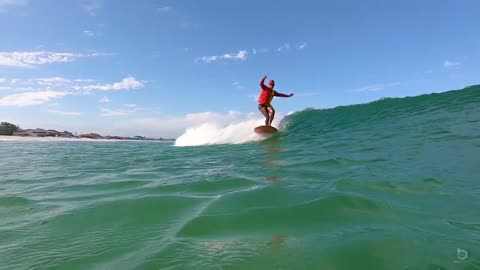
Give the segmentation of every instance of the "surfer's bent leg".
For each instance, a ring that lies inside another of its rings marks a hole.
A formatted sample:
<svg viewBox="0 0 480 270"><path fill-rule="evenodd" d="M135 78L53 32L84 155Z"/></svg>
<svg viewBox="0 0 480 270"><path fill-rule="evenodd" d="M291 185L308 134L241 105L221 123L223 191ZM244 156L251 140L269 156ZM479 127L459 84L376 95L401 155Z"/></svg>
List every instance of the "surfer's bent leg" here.
<svg viewBox="0 0 480 270"><path fill-rule="evenodd" d="M259 103L258 108L263 115L264 115L265 119L265 125L268 126L270 121L270 117L266 106L262 104L260 104Z"/></svg>
<svg viewBox="0 0 480 270"><path fill-rule="evenodd" d="M275 115L275 111L273 107L272 106L268 106L268 110L270 118L269 121L268 126L271 126L273 120Z"/></svg>

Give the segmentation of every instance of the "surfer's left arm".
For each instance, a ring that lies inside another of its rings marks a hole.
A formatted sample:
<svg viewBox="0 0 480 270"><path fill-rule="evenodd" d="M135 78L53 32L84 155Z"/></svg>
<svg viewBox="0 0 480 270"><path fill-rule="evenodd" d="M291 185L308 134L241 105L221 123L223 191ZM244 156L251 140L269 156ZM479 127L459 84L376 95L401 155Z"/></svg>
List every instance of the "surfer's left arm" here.
<svg viewBox="0 0 480 270"><path fill-rule="evenodd" d="M291 97L295 94L292 93L288 94L289 95L281 93L274 91L274 96L279 97Z"/></svg>

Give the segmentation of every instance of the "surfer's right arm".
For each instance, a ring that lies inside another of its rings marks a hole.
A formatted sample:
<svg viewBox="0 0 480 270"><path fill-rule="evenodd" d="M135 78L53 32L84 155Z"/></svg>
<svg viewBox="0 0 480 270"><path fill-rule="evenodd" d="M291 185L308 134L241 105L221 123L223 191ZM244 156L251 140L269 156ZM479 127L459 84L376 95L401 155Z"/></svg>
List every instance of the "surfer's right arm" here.
<svg viewBox="0 0 480 270"><path fill-rule="evenodd" d="M260 83L260 85L262 89L267 86L264 84L264 83L267 77L266 74L262 79Z"/></svg>

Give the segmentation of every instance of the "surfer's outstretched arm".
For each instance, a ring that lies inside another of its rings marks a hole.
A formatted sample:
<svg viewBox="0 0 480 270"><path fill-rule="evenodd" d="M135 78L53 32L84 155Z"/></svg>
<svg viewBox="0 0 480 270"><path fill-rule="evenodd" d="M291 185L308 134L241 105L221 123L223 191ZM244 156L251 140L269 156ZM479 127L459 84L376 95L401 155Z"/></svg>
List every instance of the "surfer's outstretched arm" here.
<svg viewBox="0 0 480 270"><path fill-rule="evenodd" d="M292 93L288 94L289 95L281 93L274 91L274 96L281 97L291 97L295 94Z"/></svg>

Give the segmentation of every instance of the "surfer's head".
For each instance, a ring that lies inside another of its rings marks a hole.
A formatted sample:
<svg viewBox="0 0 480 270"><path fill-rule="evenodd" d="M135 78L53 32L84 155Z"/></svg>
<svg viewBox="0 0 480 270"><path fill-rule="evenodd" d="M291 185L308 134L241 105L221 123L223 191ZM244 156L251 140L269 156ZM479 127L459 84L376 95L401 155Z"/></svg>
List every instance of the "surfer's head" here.
<svg viewBox="0 0 480 270"><path fill-rule="evenodd" d="M273 88L275 84L275 81L274 80L270 80L269 82L269 86Z"/></svg>

